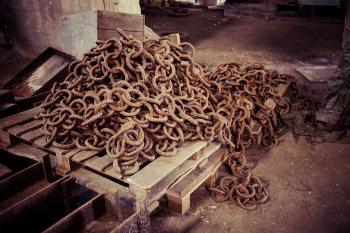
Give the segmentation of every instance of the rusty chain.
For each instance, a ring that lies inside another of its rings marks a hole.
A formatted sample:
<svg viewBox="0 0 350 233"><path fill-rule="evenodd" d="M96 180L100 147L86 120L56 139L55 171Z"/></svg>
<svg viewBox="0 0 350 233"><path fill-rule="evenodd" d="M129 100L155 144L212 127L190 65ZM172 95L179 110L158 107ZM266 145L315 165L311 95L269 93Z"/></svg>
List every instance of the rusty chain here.
<svg viewBox="0 0 350 233"><path fill-rule="evenodd" d="M265 202L268 198L268 191L258 178L251 175L246 163L244 151L256 143L268 149L278 143L277 136L283 125L280 119L281 114L289 111L289 103L274 92L278 84L288 82L290 77L279 74L275 71L266 70L262 65L229 63L221 64L212 70L204 69L193 60L194 47L188 43L175 44L166 38L138 40L118 29L121 37L96 42L96 46L84 55L83 59L72 62L69 67L69 74L63 82L55 84L41 107L43 111L35 117L43 120L43 127L46 134L46 145L64 149L79 148L83 150L105 151L110 157L114 158L113 167L124 176L129 176L137 172L143 163L154 160L158 156L174 156L178 149L184 142L192 140L216 140L229 147L230 155L228 161L232 174L225 177L211 187L211 194L214 200L219 201L229 200L246 209L253 209L257 204ZM252 121L262 126L260 138L252 132ZM274 110L264 105L264 101L271 97L277 105Z"/></svg>

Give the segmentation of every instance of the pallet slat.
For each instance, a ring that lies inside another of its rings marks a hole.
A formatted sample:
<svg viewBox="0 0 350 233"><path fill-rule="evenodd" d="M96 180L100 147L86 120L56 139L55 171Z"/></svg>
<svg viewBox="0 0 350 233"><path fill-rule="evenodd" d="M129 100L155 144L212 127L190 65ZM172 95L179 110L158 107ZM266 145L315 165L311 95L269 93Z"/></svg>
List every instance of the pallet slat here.
<svg viewBox="0 0 350 233"><path fill-rule="evenodd" d="M221 148L209 157L208 162L204 167L198 167L190 173L183 179L174 186L167 191L168 203L168 209L177 213L184 214L190 207L190 195L211 176L215 173L221 164L227 159L228 154L226 148Z"/></svg>
<svg viewBox="0 0 350 233"><path fill-rule="evenodd" d="M92 157L97 155L100 152L94 151L80 151L74 155L73 156L71 159L76 162L82 162Z"/></svg>
<svg viewBox="0 0 350 233"><path fill-rule="evenodd" d="M8 143L11 143L9 134L7 131L7 129L13 126L29 120L33 119L33 117L41 111L41 107L35 107L37 108L33 108L26 111L21 112L11 116L3 118L0 121L0 140L4 141Z"/></svg>
<svg viewBox="0 0 350 233"><path fill-rule="evenodd" d="M15 125L15 126L8 129L7 131L11 134L15 136L17 136L21 134L25 133L31 130L39 128L42 126L42 120L35 120L31 121L22 125Z"/></svg>
<svg viewBox="0 0 350 233"><path fill-rule="evenodd" d="M20 144L17 144L8 148L7 147L7 151L15 155L25 157L38 161L42 161L42 157L46 155L47 155L47 153L41 150L31 146L23 143L18 143Z"/></svg>
<svg viewBox="0 0 350 233"><path fill-rule="evenodd" d="M21 135L21 138L28 142L32 143L34 139L38 138L46 134L45 133L41 128L37 128L39 129L35 129L27 132Z"/></svg>
<svg viewBox="0 0 350 233"><path fill-rule="evenodd" d="M205 147L209 143L205 141L194 141L196 142L186 143L178 149L178 153L172 157L167 157L163 156L158 158L135 174L127 179L128 183L135 185L142 189L148 189L155 185L156 183L160 182L162 178L166 176L179 166L181 164L190 158L194 154L198 151Z"/></svg>
<svg viewBox="0 0 350 233"><path fill-rule="evenodd" d="M59 233L72 232L76 232L83 229L87 225L97 218L103 213L105 208L104 203L104 197L101 193L96 196L83 205L61 219L42 232L45 233Z"/></svg>
<svg viewBox="0 0 350 233"><path fill-rule="evenodd" d="M101 157L96 156L86 161L84 164L87 166L102 172L110 165L113 163L114 159L108 156L109 155L105 155Z"/></svg>

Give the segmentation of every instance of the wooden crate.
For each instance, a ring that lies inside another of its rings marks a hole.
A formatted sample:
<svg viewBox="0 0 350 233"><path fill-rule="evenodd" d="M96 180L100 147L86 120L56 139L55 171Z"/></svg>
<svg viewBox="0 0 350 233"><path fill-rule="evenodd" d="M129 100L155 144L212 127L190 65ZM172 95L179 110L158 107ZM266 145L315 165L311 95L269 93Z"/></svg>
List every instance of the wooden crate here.
<svg viewBox="0 0 350 233"><path fill-rule="evenodd" d="M144 37L144 16L135 14L119 13L107 11L101 11L91 11L62 17L60 24L60 28L61 46L64 51L69 51L70 54L74 56L79 57L85 52L95 45L96 40L105 40L114 37L120 37L116 29L119 28L123 29L127 34L131 34L142 40Z"/></svg>
<svg viewBox="0 0 350 233"><path fill-rule="evenodd" d="M204 166L207 162L212 160L211 158L221 146L220 144L215 142L199 141L188 142L178 149L177 155L170 157L157 157L154 161L144 164L138 172L131 176L124 178L112 167L113 159L108 156L105 152L87 151L83 151L79 149L65 150L44 146L45 142L44 133L41 127L43 123L39 120L34 120L34 115L40 111L40 108L35 108L0 120L0 136L2 140L6 140L10 144L15 144L19 142L23 142L34 146L55 156L56 162L56 172L62 175L70 173L79 168L86 168L95 173L122 184L136 197L135 208L138 210L146 208L154 203L167 193L169 189L181 181L199 166ZM203 179L198 179L196 189L203 181Z"/></svg>

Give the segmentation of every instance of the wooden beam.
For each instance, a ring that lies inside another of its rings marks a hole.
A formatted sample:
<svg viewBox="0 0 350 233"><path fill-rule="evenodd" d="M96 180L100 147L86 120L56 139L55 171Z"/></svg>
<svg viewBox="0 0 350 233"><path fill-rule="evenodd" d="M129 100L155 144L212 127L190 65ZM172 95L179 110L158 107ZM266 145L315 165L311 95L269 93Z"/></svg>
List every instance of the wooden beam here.
<svg viewBox="0 0 350 233"><path fill-rule="evenodd" d="M9 134L6 130L12 126L19 124L23 122L28 121L34 118L34 116L40 112L41 112L41 107L35 107L37 108L33 108L26 111L21 112L11 116L0 119L0 140L4 141L8 143L11 143Z"/></svg>
<svg viewBox="0 0 350 233"><path fill-rule="evenodd" d="M64 203L64 197L62 194L62 181L66 178L62 178L37 192L31 195L9 208L0 213L0 224L4 232L24 232L29 229L33 232L40 232L50 225L57 221L61 217L65 215L66 211Z"/></svg>
<svg viewBox="0 0 350 233"><path fill-rule="evenodd" d="M77 232L82 230L90 223L96 219L105 212L104 199L104 195L99 194L87 202L49 227L42 232L45 233L60 233Z"/></svg>
<svg viewBox="0 0 350 233"><path fill-rule="evenodd" d="M142 189L148 189L152 187L159 182L170 173L176 169L177 167L190 158L198 151L207 146L208 142L204 141L196 141L194 142L185 143L182 147L178 148L178 151L176 155L172 157L168 157L162 156L158 158L152 162L132 176L127 179L128 183L136 186Z"/></svg>
<svg viewBox="0 0 350 233"><path fill-rule="evenodd" d="M170 189L167 191L168 205L169 210L177 213L184 214L189 209L190 205L190 195L211 176L215 174L220 165L227 159L228 154L226 148L221 148L208 158L208 163L202 167L198 167L190 173L183 179Z"/></svg>
<svg viewBox="0 0 350 233"><path fill-rule="evenodd" d="M48 181L53 181L54 177L52 170L52 166L50 156L48 153L32 146L28 145L24 143L20 143L13 146L8 147L7 150L8 152L17 156L25 157L39 162L42 162L44 167L45 176Z"/></svg>
<svg viewBox="0 0 350 233"><path fill-rule="evenodd" d="M117 27L121 28L126 31L134 31L143 32L144 30L144 17L143 15L133 14L123 13L119 13L108 11L97 11L97 28L102 29L116 29Z"/></svg>
<svg viewBox="0 0 350 233"><path fill-rule="evenodd" d="M31 185L36 182L44 178L43 166L42 163L36 163L32 165L23 170L16 173L0 181L0 201L5 199L19 191L20 191Z"/></svg>

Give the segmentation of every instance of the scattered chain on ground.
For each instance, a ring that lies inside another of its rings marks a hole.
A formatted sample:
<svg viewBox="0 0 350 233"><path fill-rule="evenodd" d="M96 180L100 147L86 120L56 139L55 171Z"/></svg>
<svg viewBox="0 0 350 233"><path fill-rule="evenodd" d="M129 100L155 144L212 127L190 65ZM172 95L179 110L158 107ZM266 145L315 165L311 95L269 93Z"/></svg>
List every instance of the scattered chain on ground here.
<svg viewBox="0 0 350 233"><path fill-rule="evenodd" d="M268 191L258 178L251 175L247 165L244 152L255 143L269 149L278 143L278 136L284 126L280 116L290 110L290 104L276 92L278 85L290 82L291 78L266 69L260 64L248 64L244 65L233 63L220 64L213 70L204 69L193 60L194 48L188 43L175 44L166 38L139 40L118 29L122 38L112 38L106 41L96 41L97 45L84 55L82 60L71 63L69 67L69 74L63 82L55 84L42 105L43 111L35 118L43 120L47 146L68 149L79 148L83 150L105 151L110 157L114 158L113 168L124 176L129 176L137 172L142 165L160 156L174 156L178 149L184 142L192 140L217 140L229 148L230 154L227 162L232 174L225 177L211 187L211 194L214 200L219 201L229 200L246 209L254 209L256 204L263 203L268 199Z"/></svg>
<svg viewBox="0 0 350 233"><path fill-rule="evenodd" d="M288 101L280 96L277 90L280 85L287 85L293 81L292 77L279 74L275 71L265 69L261 64L251 63L246 64L228 63L218 65L215 69L205 74L208 81L216 84L211 86L211 101L216 112L220 111L224 111L228 129L231 135L230 153L227 163L232 174L224 176L210 187L212 197L215 201L222 202L228 200L235 203L239 206L248 210L255 209L257 204L263 203L268 200L269 194L267 190L262 183L257 177L252 176L246 163L245 154L245 150L250 148L253 145L260 145L265 148L270 148L277 144L279 134L283 131L284 127L281 116L290 110L290 105Z"/></svg>

